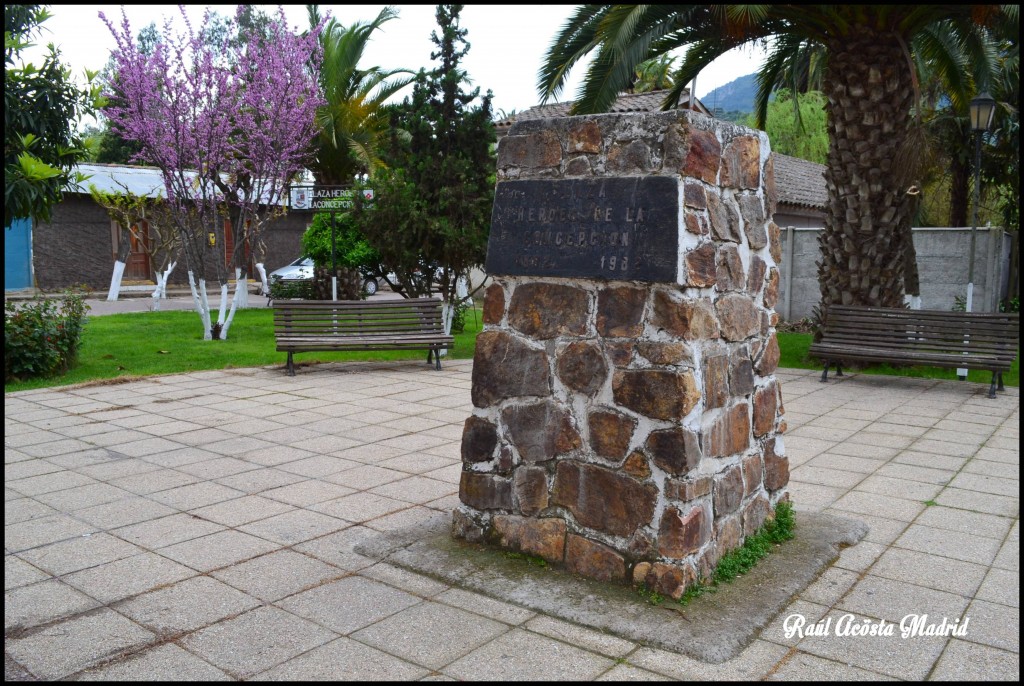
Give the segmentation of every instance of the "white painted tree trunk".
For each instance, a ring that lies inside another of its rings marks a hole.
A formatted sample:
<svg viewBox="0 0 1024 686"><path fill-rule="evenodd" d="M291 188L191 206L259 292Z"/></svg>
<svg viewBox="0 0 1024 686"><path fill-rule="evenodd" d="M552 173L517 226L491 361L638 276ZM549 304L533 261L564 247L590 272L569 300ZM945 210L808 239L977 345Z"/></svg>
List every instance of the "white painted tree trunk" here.
<svg viewBox="0 0 1024 686"><path fill-rule="evenodd" d="M164 273L162 286L161 291L161 297L165 299L167 298L167 286L169 279L170 274L171 274L176 266L176 261L172 261L167 268Z"/></svg>
<svg viewBox="0 0 1024 686"><path fill-rule="evenodd" d="M242 306L242 301L247 292L247 284L246 279L237 279L235 294L232 300L231 308L221 329L221 339L227 340L227 334L238 307Z"/></svg>
<svg viewBox="0 0 1024 686"><path fill-rule="evenodd" d="M107 301L117 301L118 299L123 273L127 264L117 259L114 264L109 291L108 292Z"/></svg>
<svg viewBox="0 0 1024 686"><path fill-rule="evenodd" d="M205 280L200 280L201 295L197 290L196 283L193 272L189 269L188 274L188 280L195 308L200 318L204 328L204 340L211 340L212 334L205 285Z"/></svg>
<svg viewBox="0 0 1024 686"><path fill-rule="evenodd" d="M222 283L220 289L221 290L218 317L218 325L223 326L227 312L228 302L228 283Z"/></svg>
<svg viewBox="0 0 1024 686"><path fill-rule="evenodd" d="M243 308L248 308L248 300L247 279L242 279L240 267L235 269L236 283L236 291L234 301L237 301L237 306ZM232 307L234 308L235 304L233 303Z"/></svg>
<svg viewBox="0 0 1024 686"><path fill-rule="evenodd" d="M444 332L447 336L451 334L452 321L454 312L453 306L448 302L444 302L442 305L442 321ZM445 349L438 350L439 356L446 356L448 351Z"/></svg>
<svg viewBox="0 0 1024 686"><path fill-rule="evenodd" d="M269 288L267 276L263 263L256 263L256 268L259 274L261 282L262 291L261 291L263 295L269 295Z"/></svg>
<svg viewBox="0 0 1024 686"><path fill-rule="evenodd" d="M157 270L156 275L157 284L151 295L153 302L152 311L160 311L161 292L163 287L164 281L163 282L164 276Z"/></svg>

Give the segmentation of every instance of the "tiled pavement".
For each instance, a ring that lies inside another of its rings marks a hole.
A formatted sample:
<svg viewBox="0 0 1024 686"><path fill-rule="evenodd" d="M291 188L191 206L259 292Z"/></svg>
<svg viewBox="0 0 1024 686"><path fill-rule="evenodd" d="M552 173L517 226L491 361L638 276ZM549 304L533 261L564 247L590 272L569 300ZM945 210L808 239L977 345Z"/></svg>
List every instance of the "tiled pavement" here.
<svg viewBox="0 0 1024 686"><path fill-rule="evenodd" d="M715 666L552 618L402 570L353 552L358 541L429 518L446 519L457 502L461 425L469 413L470 361L450 361L440 374L416 363L321 365L288 379L279 367L184 374L114 385L23 392L5 395L5 670L7 679L330 679L334 680L499 679L1019 679L1019 392L1014 388L989 401L982 385L853 375L822 386L813 372L780 370L789 428L785 441L792 468L791 491L798 510L822 510L865 520L871 532L798 597L737 659ZM960 637L836 636L836 622L846 614L875 624L925 612L931 619L970 617L966 634ZM785 638L783 617L833 618L830 635Z"/></svg>

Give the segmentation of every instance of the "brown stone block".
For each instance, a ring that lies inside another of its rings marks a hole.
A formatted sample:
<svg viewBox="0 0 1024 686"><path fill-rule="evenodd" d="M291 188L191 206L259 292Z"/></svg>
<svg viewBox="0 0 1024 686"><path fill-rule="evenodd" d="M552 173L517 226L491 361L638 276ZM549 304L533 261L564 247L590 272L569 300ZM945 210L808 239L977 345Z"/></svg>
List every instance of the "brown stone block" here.
<svg viewBox="0 0 1024 686"><path fill-rule="evenodd" d="M602 581L625 581L625 559L609 547L574 534L568 534L565 561L567 569L572 573Z"/></svg>
<svg viewBox="0 0 1024 686"><path fill-rule="evenodd" d="M482 314L482 319L484 324L498 324L504 316L505 304L505 296L504 289L496 283L492 283L485 292Z"/></svg>
<svg viewBox="0 0 1024 686"><path fill-rule="evenodd" d="M756 453L744 458L741 463L743 475L744 487L744 497L751 495L761 487L763 480L763 462L760 454Z"/></svg>
<svg viewBox="0 0 1024 686"><path fill-rule="evenodd" d="M679 372L648 369L644 370L616 370L612 378L613 396L616 403L645 416L657 419L680 419L685 416L695 407L701 396L691 372L687 371Z"/></svg>
<svg viewBox="0 0 1024 686"><path fill-rule="evenodd" d="M632 576L634 585L646 584L646 578L652 567L652 563L644 561L646 562L640 562L635 565L633 569Z"/></svg>
<svg viewBox="0 0 1024 686"><path fill-rule="evenodd" d="M717 251L715 260L716 266L716 273L715 285L719 292L744 290L746 286L747 277L737 247L731 244L722 244Z"/></svg>
<svg viewBox="0 0 1024 686"><path fill-rule="evenodd" d="M760 185L760 147L758 138L751 136L737 136L725 146L722 156L721 185L725 187L749 189L758 189Z"/></svg>
<svg viewBox="0 0 1024 686"><path fill-rule="evenodd" d="M550 394L550 374L547 355L542 349L531 348L526 342L503 331L484 331L477 336L472 375L472 402L477 407L487 407L507 398L526 396L545 396Z"/></svg>
<svg viewBox="0 0 1024 686"><path fill-rule="evenodd" d="M655 365L691 365L693 362L691 349L680 341L665 342L661 341L641 341L636 344L636 348L640 355Z"/></svg>
<svg viewBox="0 0 1024 686"><path fill-rule="evenodd" d="M513 491L521 513L525 515L534 515L548 506L548 494L547 471L540 467L521 466L515 473L513 479Z"/></svg>
<svg viewBox="0 0 1024 686"><path fill-rule="evenodd" d="M779 270L773 267L769 272L768 278L768 282L765 288L763 301L766 308L774 308L778 301L779 289Z"/></svg>
<svg viewBox="0 0 1024 686"><path fill-rule="evenodd" d="M674 293L658 289L654 294L651 324L673 336L693 340L715 339L719 337L719 325L711 306L703 300L684 299Z"/></svg>
<svg viewBox="0 0 1024 686"><path fill-rule="evenodd" d="M765 194L768 205L768 215L774 215L777 209L778 197L774 165L775 153L771 153L766 162L764 172L765 176L764 181Z"/></svg>
<svg viewBox="0 0 1024 686"><path fill-rule="evenodd" d="M710 220L712 236L719 241L728 241L736 243L740 243L740 235L739 216L737 211L730 200L721 198L713 192L708 194L708 213Z"/></svg>
<svg viewBox="0 0 1024 686"><path fill-rule="evenodd" d="M686 183L684 186L684 203L687 207L691 207L697 209L706 209L707 205L707 194L705 189L702 185L695 183Z"/></svg>
<svg viewBox="0 0 1024 686"><path fill-rule="evenodd" d="M706 235L709 233L707 224L702 217L691 212L687 211L684 216L684 224L687 231L696 235Z"/></svg>
<svg viewBox="0 0 1024 686"><path fill-rule="evenodd" d="M721 337L731 341L742 341L759 333L760 329L760 311L748 294L730 293L718 298L714 305L721 331Z"/></svg>
<svg viewBox="0 0 1024 686"><path fill-rule="evenodd" d="M633 341L608 341L606 338L603 342L604 350L608 358L615 367L624 367L629 365L632 360L635 347Z"/></svg>
<svg viewBox="0 0 1024 686"><path fill-rule="evenodd" d="M705 409L711 409L725 406L729 396L729 386L728 379L730 358L727 354L706 355L703 365Z"/></svg>
<svg viewBox="0 0 1024 686"><path fill-rule="evenodd" d="M496 509L509 511L512 507L511 485L508 480L477 472L463 471L461 475L459 496L462 503L480 510Z"/></svg>
<svg viewBox="0 0 1024 686"><path fill-rule="evenodd" d="M629 337L634 338L641 335L643 331L643 321L644 306L647 295L646 289L626 287L618 288L604 288L598 292L597 331L599 335L609 337Z"/></svg>
<svg viewBox="0 0 1024 686"><path fill-rule="evenodd" d="M479 463L491 460L497 443L497 430L494 424L480 417L471 416L465 421L461 447L461 455L463 463Z"/></svg>
<svg viewBox="0 0 1024 686"><path fill-rule="evenodd" d="M699 476L682 479L670 479L666 480L664 493L666 498L683 502L688 502L707 495L711 492L712 480L711 476Z"/></svg>
<svg viewBox="0 0 1024 686"><path fill-rule="evenodd" d="M662 517L659 528L658 543L660 553L666 557L680 559L697 552L711 538L711 516L704 505L698 504L684 513L674 506L666 509Z"/></svg>
<svg viewBox="0 0 1024 686"><path fill-rule="evenodd" d="M743 529L741 523L741 517L739 514L727 517L721 516L716 512L715 529L716 547L716 551L720 556L741 546L743 541Z"/></svg>
<svg viewBox="0 0 1024 686"><path fill-rule="evenodd" d="M600 153L602 140L600 128L596 122L592 121L587 121L571 127L568 131L567 148L569 152L589 153Z"/></svg>
<svg viewBox="0 0 1024 686"><path fill-rule="evenodd" d="M754 299L763 289L767 266L761 258L756 255L751 255L751 263L746 284L746 289ZM771 307L766 303L766 307Z"/></svg>
<svg viewBox="0 0 1024 686"><path fill-rule="evenodd" d="M657 466L672 476L684 476L699 465L701 454L698 435L684 427L676 427L671 429L660 430L651 432L644 446L645 450Z"/></svg>
<svg viewBox="0 0 1024 686"><path fill-rule="evenodd" d="M763 205L761 199L753 194L745 194L738 197L737 201L740 209L740 213L744 220L744 230L750 247L754 250L759 250L768 244L768 237L765 227L765 217Z"/></svg>
<svg viewBox="0 0 1024 686"><path fill-rule="evenodd" d="M766 489L773 492L787 486L789 481L789 466L787 457L776 453L776 438L771 438L764 443L764 468L765 472L764 483Z"/></svg>
<svg viewBox="0 0 1024 686"><path fill-rule="evenodd" d="M500 448L496 471L498 474L507 475L511 473L513 466L513 454L511 449L508 445L504 445Z"/></svg>
<svg viewBox="0 0 1024 686"><path fill-rule="evenodd" d="M777 383L773 381L754 390L752 402L753 410L753 433L755 437L763 436L773 429L776 417L778 402Z"/></svg>
<svg viewBox="0 0 1024 686"><path fill-rule="evenodd" d="M686 285L694 287L705 287L715 285L717 276L717 266L715 260L716 251L713 243L708 242L697 248L687 251L684 257L684 262L686 266Z"/></svg>
<svg viewBox="0 0 1024 686"><path fill-rule="evenodd" d="M774 332L768 340L755 366L757 373L762 376L766 376L771 374L777 369L781 354L776 335Z"/></svg>
<svg viewBox="0 0 1024 686"><path fill-rule="evenodd" d="M735 512L741 503L744 496L744 487L742 470L740 466L735 465L728 468L715 477L713 488L714 516L718 518Z"/></svg>
<svg viewBox="0 0 1024 686"><path fill-rule="evenodd" d="M647 478L652 474L646 457L641 451L633 451L624 462L622 468L623 472L635 478L642 480Z"/></svg>
<svg viewBox="0 0 1024 686"><path fill-rule="evenodd" d="M528 405L511 406L504 409L501 414L502 421L508 430L511 441L524 461L533 462L542 462L582 447L582 439L574 426L570 413L550 400Z"/></svg>
<svg viewBox="0 0 1024 686"><path fill-rule="evenodd" d="M657 562L651 565L651 567L644 580L646 586L658 593L678 600L691 587L696 583L696 575L692 567L686 564L674 565Z"/></svg>
<svg viewBox="0 0 1024 686"><path fill-rule="evenodd" d="M710 184L716 184L721 163L721 144L714 132L698 129L690 129L687 138L687 151L683 166L680 170L680 175L693 177L704 181Z"/></svg>
<svg viewBox="0 0 1024 686"><path fill-rule="evenodd" d="M630 536L640 525L649 524L654 513L658 489L652 484L645 484L612 470L597 466L567 460L559 462L551 495L551 503L568 508L582 526L618 536Z"/></svg>
<svg viewBox="0 0 1024 686"><path fill-rule="evenodd" d="M590 176L593 172L590 159L585 156L580 155L572 158L567 161L565 165L564 174L566 177L577 176Z"/></svg>
<svg viewBox="0 0 1024 686"><path fill-rule="evenodd" d="M533 519L531 518L524 521L520 546L523 552L539 556L551 562L559 563L563 561L565 552L565 542L567 530L565 521L555 518Z"/></svg>
<svg viewBox="0 0 1024 686"><path fill-rule="evenodd" d="M756 533L758 529L762 526L771 513L771 506L767 498L762 494L758 494L745 505L743 512L743 526L744 536L750 536Z"/></svg>
<svg viewBox="0 0 1024 686"><path fill-rule="evenodd" d="M644 528L640 528L635 531L628 541L626 552L633 559L649 559L656 556L656 543L653 536Z"/></svg>
<svg viewBox="0 0 1024 686"><path fill-rule="evenodd" d="M599 410L590 412L588 419L590 438L590 444L595 454L608 459L617 461L625 456L637 422L633 418L618 412Z"/></svg>
<svg viewBox="0 0 1024 686"><path fill-rule="evenodd" d="M773 222L769 222L767 229L768 229L769 250L772 257L776 264L780 264L782 260L781 235L780 227Z"/></svg>
<svg viewBox="0 0 1024 686"><path fill-rule="evenodd" d="M740 346L733 351L730 357L729 384L731 396L745 396L750 394L753 390L754 377L753 372L753 366L747 346Z"/></svg>
<svg viewBox="0 0 1024 686"><path fill-rule="evenodd" d="M704 454L710 457L724 457L744 451L749 447L751 439L750 432L749 406L745 401L728 408L716 411L710 419L706 418L702 433L704 437Z"/></svg>
<svg viewBox="0 0 1024 686"><path fill-rule="evenodd" d="M603 386L608 374L608 367L600 348L594 343L579 341L566 346L558 355L556 366L558 376L564 384L573 390L590 396Z"/></svg>
<svg viewBox="0 0 1024 686"><path fill-rule="evenodd" d="M512 166L533 169L556 167L560 164L562 156L561 144L555 132L548 130L519 136L507 135L501 142L498 149L498 168Z"/></svg>
<svg viewBox="0 0 1024 686"><path fill-rule="evenodd" d="M588 322L589 296L584 290L569 286L546 283L527 283L517 287L513 293L508 312L508 323L514 328L528 336L539 339L546 339L564 335L581 335L587 332Z"/></svg>
<svg viewBox="0 0 1024 686"><path fill-rule="evenodd" d="M608 152L605 165L606 172L617 173L637 173L651 171L651 152L647 144L639 140L634 140L626 144L614 143Z"/></svg>

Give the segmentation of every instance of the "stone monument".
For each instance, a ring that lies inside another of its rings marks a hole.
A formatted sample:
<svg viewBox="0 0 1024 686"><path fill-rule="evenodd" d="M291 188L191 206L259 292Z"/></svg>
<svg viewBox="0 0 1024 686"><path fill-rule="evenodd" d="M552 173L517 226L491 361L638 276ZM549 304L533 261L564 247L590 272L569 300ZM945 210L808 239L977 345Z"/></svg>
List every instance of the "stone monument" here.
<svg viewBox="0 0 1024 686"><path fill-rule="evenodd" d="M499 146L496 190L486 269L495 281L486 291L482 330L477 339L472 380L473 413L463 427L460 505L453 514L453 535L539 556L586 577L638 583L677 599L690 585L712 573L720 557L758 529L786 495L789 473L782 437L785 427L779 384L773 374L779 359L774 309L779 289L779 228L770 220L777 200L767 134L692 112L678 110L661 113L598 115L518 122Z"/></svg>

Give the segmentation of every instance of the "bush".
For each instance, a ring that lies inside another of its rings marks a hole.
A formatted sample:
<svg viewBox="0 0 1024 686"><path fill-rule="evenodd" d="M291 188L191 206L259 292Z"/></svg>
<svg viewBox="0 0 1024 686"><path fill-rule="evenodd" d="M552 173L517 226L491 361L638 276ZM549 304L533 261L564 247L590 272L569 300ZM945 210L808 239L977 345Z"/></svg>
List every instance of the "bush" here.
<svg viewBox="0 0 1024 686"><path fill-rule="evenodd" d="M80 292L70 289L59 299L39 298L19 305L11 301L5 302L5 383L36 377L58 375L68 370L75 360L81 339L82 331L86 319L85 314L89 308Z"/></svg>
<svg viewBox="0 0 1024 686"><path fill-rule="evenodd" d="M271 299L275 300L294 299L312 300L316 299L314 289L314 284L312 279L299 281L295 280L284 281L279 278L272 278L269 285Z"/></svg>

